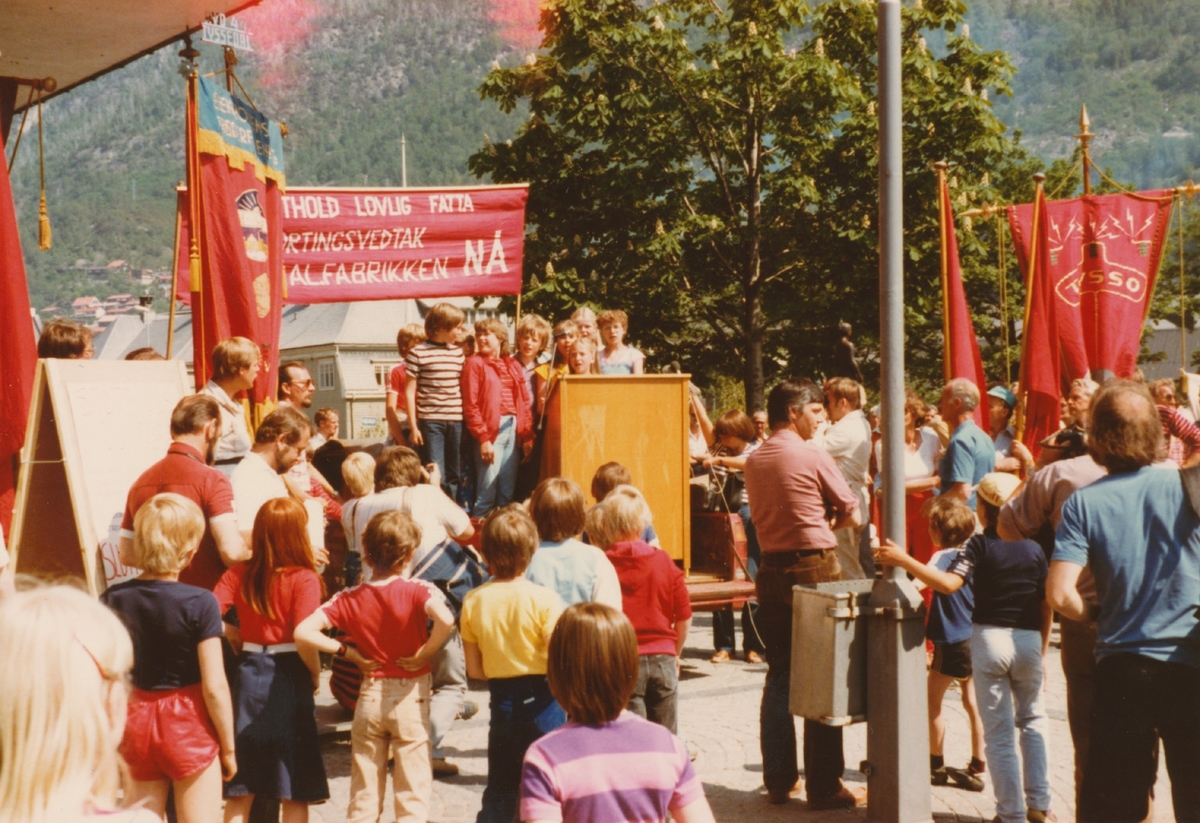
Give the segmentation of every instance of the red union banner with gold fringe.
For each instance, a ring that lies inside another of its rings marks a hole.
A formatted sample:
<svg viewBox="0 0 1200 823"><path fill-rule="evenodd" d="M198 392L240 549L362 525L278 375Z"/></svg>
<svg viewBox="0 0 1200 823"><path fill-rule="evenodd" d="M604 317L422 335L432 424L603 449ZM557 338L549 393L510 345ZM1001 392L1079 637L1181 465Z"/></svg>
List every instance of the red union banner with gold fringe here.
<svg viewBox="0 0 1200 823"><path fill-rule="evenodd" d="M952 379L963 378L972 380L983 397L988 389L977 339L969 312L964 289L951 201L944 172L939 172L939 215L941 235L941 269L943 312L944 354L943 363L944 381L948 384ZM985 431L989 430L985 416L987 404L981 403L975 408L974 421Z"/></svg>
<svg viewBox="0 0 1200 823"><path fill-rule="evenodd" d="M529 190L525 185L442 188L290 188L282 198L282 249L287 303L298 304L367 300L517 294L521 290L525 206ZM180 270L176 276L185 279L189 225L181 193Z"/></svg>
<svg viewBox="0 0 1200 823"><path fill-rule="evenodd" d="M193 352L197 390L202 388L212 374L211 353L218 342L232 336L244 336L259 345L263 367L250 394L255 421L266 403L274 402L282 302L282 192L285 184L281 128L246 103L203 77L189 83L188 138L189 225L199 224L201 230L188 242L182 259L187 266L187 282L180 290L189 293L193 312Z"/></svg>
<svg viewBox="0 0 1200 823"><path fill-rule="evenodd" d="M1170 191L1150 191L1133 194L1096 195L1046 203L1047 268L1045 274L1054 284L1056 324L1062 349L1063 375L1068 381L1089 375L1101 380L1108 376L1131 377L1136 369L1141 333L1160 263L1170 216L1172 195ZM1033 205L1009 206L1008 215L1023 275L1029 281Z"/></svg>

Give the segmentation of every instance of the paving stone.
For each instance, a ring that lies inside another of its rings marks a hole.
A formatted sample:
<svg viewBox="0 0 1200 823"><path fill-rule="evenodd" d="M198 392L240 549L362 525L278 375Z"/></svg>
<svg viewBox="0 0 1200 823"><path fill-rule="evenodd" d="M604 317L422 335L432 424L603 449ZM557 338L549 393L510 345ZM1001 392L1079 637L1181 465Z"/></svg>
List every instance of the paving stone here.
<svg viewBox="0 0 1200 823"><path fill-rule="evenodd" d="M749 665L737 659L716 666L707 661L712 651L711 618L697 613L685 652L681 681L680 732L696 755L694 766L701 779L717 820L766 822L803 820L819 823L866 822L866 809L822 812L810 812L803 801L796 798L780 806L768 805L762 782L762 761L759 746L758 715L766 664ZM486 779L488 702L486 690L475 690L471 696L481 708L473 719L456 723L444 742L450 760L461 767L458 777L435 780L430 819L436 823L474 823ZM1065 686L1056 642L1047 661L1046 701L1050 728L1050 777L1053 809L1063 823L1074 818L1074 779L1073 750L1066 720ZM985 774L985 790L977 793L950 787L930 787L935 821L990 821L996 813L990 774ZM349 801L349 741L326 737L322 746L331 787L331 802L312 808L312 819L321 823L342 823ZM970 757L969 728L957 686L947 693L943 709L947 720L946 759L950 765L963 766ZM857 724L845 729L844 742L847 784L865 786L865 778L856 768L866 756L866 724ZM1165 763L1161 760L1154 821L1173 820ZM390 777L382 821L394 821ZM326 685L318 699L324 706L332 702ZM802 740L801 725L797 723L797 742Z"/></svg>

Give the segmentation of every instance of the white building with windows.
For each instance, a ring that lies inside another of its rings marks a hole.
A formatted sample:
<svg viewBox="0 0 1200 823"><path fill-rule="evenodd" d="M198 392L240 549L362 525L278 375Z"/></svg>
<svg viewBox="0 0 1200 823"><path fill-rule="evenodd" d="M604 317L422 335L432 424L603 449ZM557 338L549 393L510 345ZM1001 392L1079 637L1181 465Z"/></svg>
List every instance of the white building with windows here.
<svg viewBox="0 0 1200 823"><path fill-rule="evenodd" d="M384 410L388 379L392 368L401 361L395 343L398 330L409 323L423 324L425 315L439 300L418 299L289 306L284 307L280 338L280 362L299 361L307 367L316 385L310 416L319 408L330 407L339 413L342 439L381 439L388 435ZM167 316L122 316L95 341L97 358L120 359L136 348L149 346L166 353ZM186 361L191 372L192 348L190 313L177 314L171 359ZM445 299L464 310L468 331L479 318L498 316L498 299L490 298L477 308L472 297Z"/></svg>

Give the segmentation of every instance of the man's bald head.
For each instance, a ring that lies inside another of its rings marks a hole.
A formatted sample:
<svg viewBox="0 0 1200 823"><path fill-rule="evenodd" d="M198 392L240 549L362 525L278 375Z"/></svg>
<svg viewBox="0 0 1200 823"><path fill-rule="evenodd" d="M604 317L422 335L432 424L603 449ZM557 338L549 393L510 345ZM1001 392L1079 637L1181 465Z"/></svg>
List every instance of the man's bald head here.
<svg viewBox="0 0 1200 823"><path fill-rule="evenodd" d="M1143 384L1127 380L1111 380L1103 385L1093 397L1090 410L1091 423L1088 441L1089 452L1097 463L1113 473L1131 472L1155 462L1160 458L1163 444L1162 427L1153 399Z"/></svg>

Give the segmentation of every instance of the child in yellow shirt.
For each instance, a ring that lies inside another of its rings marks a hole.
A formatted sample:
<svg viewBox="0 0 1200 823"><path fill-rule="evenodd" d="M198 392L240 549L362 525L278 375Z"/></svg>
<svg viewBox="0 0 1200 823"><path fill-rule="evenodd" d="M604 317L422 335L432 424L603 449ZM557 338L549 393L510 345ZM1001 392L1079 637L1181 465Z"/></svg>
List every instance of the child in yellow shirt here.
<svg viewBox="0 0 1200 823"><path fill-rule="evenodd" d="M481 549L493 579L465 595L460 625L469 677L488 680L491 716L488 743L488 781L476 823L512 823L518 807L522 762L526 750L534 740L566 723L566 715L550 693L546 676L549 639L563 607L559 594L522 577L539 542L535 523L521 506L515 504L496 510L483 525Z"/></svg>

